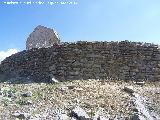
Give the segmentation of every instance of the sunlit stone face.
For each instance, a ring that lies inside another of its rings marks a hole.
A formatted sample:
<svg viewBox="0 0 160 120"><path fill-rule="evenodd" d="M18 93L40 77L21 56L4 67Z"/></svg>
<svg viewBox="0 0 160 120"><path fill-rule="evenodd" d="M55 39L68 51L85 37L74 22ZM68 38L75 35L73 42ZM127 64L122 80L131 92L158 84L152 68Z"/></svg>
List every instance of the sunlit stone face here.
<svg viewBox="0 0 160 120"><path fill-rule="evenodd" d="M26 42L26 49L28 50L34 48L46 48L50 47L54 44L58 44L60 43L60 39L57 32L55 30L42 26L38 25L40 26L37 26L34 30L29 36Z"/></svg>

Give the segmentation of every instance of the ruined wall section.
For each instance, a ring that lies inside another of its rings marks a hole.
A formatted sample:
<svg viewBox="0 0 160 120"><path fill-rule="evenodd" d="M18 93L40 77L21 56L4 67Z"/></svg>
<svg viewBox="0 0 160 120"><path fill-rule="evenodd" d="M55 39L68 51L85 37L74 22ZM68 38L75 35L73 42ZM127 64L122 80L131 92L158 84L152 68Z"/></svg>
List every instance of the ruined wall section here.
<svg viewBox="0 0 160 120"><path fill-rule="evenodd" d="M34 49L18 53L9 57L3 61L0 67L4 73L10 74L7 76L19 76L34 80L35 81L50 81L51 78L54 77L60 80L64 80L87 79L112 79L133 80L137 81L146 80L154 81L156 80L160 80L160 51L158 45L150 44L145 43L145 44L133 42L125 41L120 42L86 42L68 43L64 43L60 45L53 45L53 47L49 48Z"/></svg>
<svg viewBox="0 0 160 120"><path fill-rule="evenodd" d="M26 49L29 50L33 48L46 48L50 47L54 44L60 44L60 39L58 33L54 30L40 25L38 26L34 29L34 30L29 36L27 39L26 44Z"/></svg>

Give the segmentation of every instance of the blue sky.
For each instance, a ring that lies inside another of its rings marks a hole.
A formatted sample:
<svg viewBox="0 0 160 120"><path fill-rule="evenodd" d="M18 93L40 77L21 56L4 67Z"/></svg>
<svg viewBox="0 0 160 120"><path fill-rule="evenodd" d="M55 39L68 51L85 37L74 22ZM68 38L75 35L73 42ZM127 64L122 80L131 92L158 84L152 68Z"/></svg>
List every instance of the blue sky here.
<svg viewBox="0 0 160 120"><path fill-rule="evenodd" d="M26 40L29 35L37 25L43 25L48 27L53 28L58 32L62 41L76 41L80 40L97 41L117 41L126 40L147 42L156 43L160 43L160 0L75 0L79 4L75 5L47 5L8 5L0 3L0 51L5 51L12 48L13 49L24 50ZM60 0L47 0L50 1L56 1L60 2ZM66 2L67 0L61 0ZM73 2L74 0L68 0ZM31 1L37 1L33 0ZM46 1L42 0L40 1Z"/></svg>

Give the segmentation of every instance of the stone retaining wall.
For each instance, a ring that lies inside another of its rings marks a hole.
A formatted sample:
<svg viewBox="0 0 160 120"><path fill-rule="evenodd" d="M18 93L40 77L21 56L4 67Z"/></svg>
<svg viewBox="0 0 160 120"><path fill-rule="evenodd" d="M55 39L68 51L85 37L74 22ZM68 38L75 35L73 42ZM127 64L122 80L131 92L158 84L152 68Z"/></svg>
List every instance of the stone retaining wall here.
<svg viewBox="0 0 160 120"><path fill-rule="evenodd" d="M27 51L23 51L13 55L7 58L1 63L0 68L2 72L9 77L7 78L20 77L33 80L37 82L40 81L50 81L52 77L54 77L60 80L88 79L113 79L132 80L139 81L143 80L147 80L151 81L160 80L160 50L157 45L145 43L141 43L125 41L117 42L84 42L81 41L76 43L63 43L60 45L55 45L52 47L48 48L32 49Z"/></svg>

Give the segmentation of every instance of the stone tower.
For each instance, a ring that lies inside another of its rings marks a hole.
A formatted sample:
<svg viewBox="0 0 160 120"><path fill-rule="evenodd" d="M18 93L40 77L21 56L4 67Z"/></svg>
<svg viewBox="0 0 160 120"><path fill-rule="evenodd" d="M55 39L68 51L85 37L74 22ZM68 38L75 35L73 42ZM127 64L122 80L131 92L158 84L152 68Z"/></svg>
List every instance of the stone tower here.
<svg viewBox="0 0 160 120"><path fill-rule="evenodd" d="M50 47L54 44L58 44L60 43L60 39L57 32L54 30L40 25L38 26L37 26L34 30L29 36L27 39L26 44L26 49L29 50L33 48L46 48Z"/></svg>

